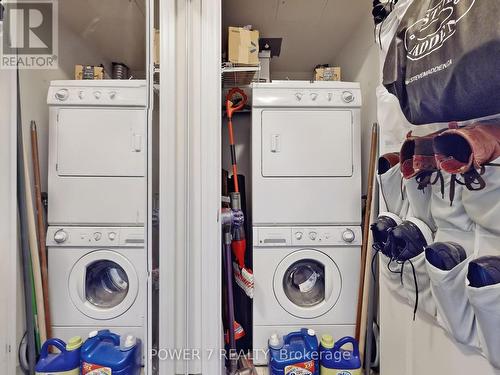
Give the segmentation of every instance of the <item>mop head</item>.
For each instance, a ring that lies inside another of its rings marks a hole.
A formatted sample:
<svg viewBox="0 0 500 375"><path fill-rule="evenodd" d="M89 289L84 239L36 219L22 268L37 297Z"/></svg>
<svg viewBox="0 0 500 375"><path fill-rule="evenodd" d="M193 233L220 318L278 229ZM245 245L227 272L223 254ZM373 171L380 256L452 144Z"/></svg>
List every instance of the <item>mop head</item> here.
<svg viewBox="0 0 500 375"><path fill-rule="evenodd" d="M246 294L249 298L253 299L254 293L254 276L251 270L244 268L240 268L236 262L233 262L233 266L234 276L236 282L239 287L241 287Z"/></svg>

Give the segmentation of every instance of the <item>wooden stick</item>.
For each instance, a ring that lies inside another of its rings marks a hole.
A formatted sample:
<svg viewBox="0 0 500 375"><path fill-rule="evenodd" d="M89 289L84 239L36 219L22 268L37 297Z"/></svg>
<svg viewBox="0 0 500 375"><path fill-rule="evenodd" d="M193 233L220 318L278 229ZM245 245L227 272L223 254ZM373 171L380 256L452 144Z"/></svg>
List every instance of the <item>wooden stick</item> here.
<svg viewBox="0 0 500 375"><path fill-rule="evenodd" d="M363 231L363 240L361 252L361 263L360 280L358 296L357 316L356 325L356 338L359 344L359 348L363 357L366 334L366 318L368 305L370 277L366 277L367 272L370 268L370 260L368 256L369 234L373 196L376 162L378 147L378 126L375 122L372 127L371 140L371 145L368 176L368 185L366 205L364 216Z"/></svg>
<svg viewBox="0 0 500 375"><path fill-rule="evenodd" d="M38 142L37 129L35 121L31 121L31 137L32 155L35 195L35 201L37 217L37 221L38 243L43 295L45 318L46 338L52 338L51 327L50 307L49 298L48 267L46 245L46 228L43 216L43 207L41 191L40 165L39 161Z"/></svg>

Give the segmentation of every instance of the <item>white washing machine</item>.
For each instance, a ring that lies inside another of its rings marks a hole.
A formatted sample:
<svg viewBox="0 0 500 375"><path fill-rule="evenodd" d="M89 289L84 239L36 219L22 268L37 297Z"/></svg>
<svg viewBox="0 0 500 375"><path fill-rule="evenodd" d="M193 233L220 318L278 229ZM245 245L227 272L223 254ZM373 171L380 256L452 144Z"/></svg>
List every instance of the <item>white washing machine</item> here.
<svg viewBox="0 0 500 375"><path fill-rule="evenodd" d="M50 303L54 337L68 338L77 334L85 336L92 330L108 328L117 333L132 333L146 342L148 307L147 294L148 288L147 255L144 245L144 227L49 227L47 236Z"/></svg>
<svg viewBox="0 0 500 375"><path fill-rule="evenodd" d="M360 123L361 92L359 83L341 82L329 82L282 81L278 82L253 84L252 137L252 165L253 225L259 226L274 225L359 225L361 221L361 166Z"/></svg>
<svg viewBox="0 0 500 375"><path fill-rule="evenodd" d="M146 178L147 111L148 95L146 80L76 80L74 81L52 81L48 93L47 102L49 106L49 145L48 190L49 199L48 216L48 225L113 226L117 225L130 226L144 226L146 199Z"/></svg>
<svg viewBox="0 0 500 375"><path fill-rule="evenodd" d="M267 363L265 352L270 334L275 333L283 335L302 328L314 329L319 337L325 333L331 334L337 339L347 335L354 336L358 296L361 243L362 234L359 226L323 226L319 227L253 227L253 270L255 278L255 290L253 306L253 338L254 360L256 364L262 365Z"/></svg>

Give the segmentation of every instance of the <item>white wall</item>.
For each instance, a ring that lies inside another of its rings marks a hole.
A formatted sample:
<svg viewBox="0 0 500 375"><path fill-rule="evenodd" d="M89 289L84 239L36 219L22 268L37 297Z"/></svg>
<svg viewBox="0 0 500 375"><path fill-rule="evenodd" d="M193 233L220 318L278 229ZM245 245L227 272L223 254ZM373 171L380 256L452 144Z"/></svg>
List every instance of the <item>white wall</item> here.
<svg viewBox="0 0 500 375"><path fill-rule="evenodd" d="M358 26L355 31L346 41L345 45L336 54L336 59L330 64L342 67L342 81L352 81L361 83L363 105L361 113L361 122L363 182L363 192L366 192L370 148L371 128L373 123L377 121L376 97L375 90L379 81L379 68L378 47L374 41L373 30L374 26L371 12L371 8L367 5L366 10L359 21Z"/></svg>

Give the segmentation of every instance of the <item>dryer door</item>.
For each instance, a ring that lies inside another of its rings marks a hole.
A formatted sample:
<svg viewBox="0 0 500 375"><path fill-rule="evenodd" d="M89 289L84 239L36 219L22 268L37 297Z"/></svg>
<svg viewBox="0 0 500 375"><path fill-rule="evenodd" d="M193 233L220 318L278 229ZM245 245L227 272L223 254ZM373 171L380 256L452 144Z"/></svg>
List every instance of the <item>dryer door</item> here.
<svg viewBox="0 0 500 375"><path fill-rule="evenodd" d="M262 177L350 177L353 173L353 145L352 112L344 110L264 110L262 114Z"/></svg>
<svg viewBox="0 0 500 375"><path fill-rule="evenodd" d="M60 176L91 176L114 177L144 177L145 161L145 145L146 111L141 109L101 108L69 108L67 109L60 109L57 115L57 171Z"/></svg>
<svg viewBox="0 0 500 375"><path fill-rule="evenodd" d="M133 305L138 293L138 275L132 263L123 256L115 252L107 250L96 250L80 258L72 268L69 278L69 293L72 301L79 311L91 318L103 320L116 318L124 313Z"/></svg>
<svg viewBox="0 0 500 375"><path fill-rule="evenodd" d="M316 318L323 315L332 309L340 296L342 286L342 282L340 272L335 262L329 257L321 251L313 249L301 249L290 254L279 263L274 275L274 293L280 305L290 314L300 318Z"/></svg>

